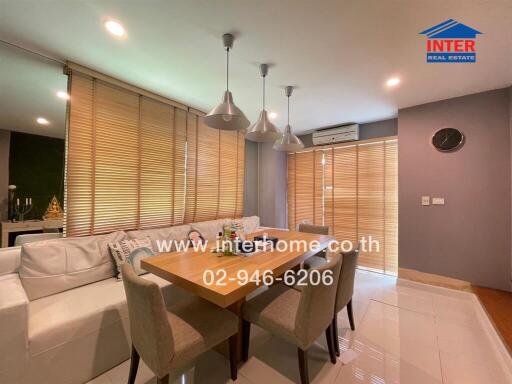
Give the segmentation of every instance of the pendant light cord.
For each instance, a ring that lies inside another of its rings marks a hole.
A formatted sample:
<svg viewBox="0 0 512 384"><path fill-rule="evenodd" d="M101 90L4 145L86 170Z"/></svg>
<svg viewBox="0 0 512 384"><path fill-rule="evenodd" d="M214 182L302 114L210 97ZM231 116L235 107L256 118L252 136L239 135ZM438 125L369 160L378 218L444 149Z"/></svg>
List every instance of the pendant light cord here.
<svg viewBox="0 0 512 384"><path fill-rule="evenodd" d="M226 48L226 55L227 59L226 60L227 64L226 69L226 90L229 91L229 48Z"/></svg>
<svg viewBox="0 0 512 384"><path fill-rule="evenodd" d="M287 124L289 127L289 123L290 109L290 96L288 96L288 104L287 108L288 108Z"/></svg>
<svg viewBox="0 0 512 384"><path fill-rule="evenodd" d="M263 110L265 110L265 76L263 76Z"/></svg>

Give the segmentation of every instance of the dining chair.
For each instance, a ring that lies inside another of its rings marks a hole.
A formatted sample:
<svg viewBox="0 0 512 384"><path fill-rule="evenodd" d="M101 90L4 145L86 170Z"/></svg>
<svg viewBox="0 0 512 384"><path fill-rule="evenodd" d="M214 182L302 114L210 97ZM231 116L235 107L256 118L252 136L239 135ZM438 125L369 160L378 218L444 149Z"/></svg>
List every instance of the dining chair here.
<svg viewBox="0 0 512 384"><path fill-rule="evenodd" d="M348 252L341 252L341 264L339 280L338 281L334 312L331 328L333 334L332 338L334 342L335 351L337 356L340 356L340 352L338 340L337 315L346 305L347 309L347 312L351 329L353 332L355 329L355 323L353 315L352 298L354 289L355 275L357 264L357 260L359 252L359 245L354 249ZM324 258L323 261L310 264L310 270L317 269L327 262ZM294 289L300 291L304 288L295 284ZM327 258L336 251L329 251L327 254Z"/></svg>
<svg viewBox="0 0 512 384"><path fill-rule="evenodd" d="M300 223L298 226L298 231L300 232L316 234L323 235L328 235L329 230L329 226L324 226L316 225L305 223Z"/></svg>
<svg viewBox="0 0 512 384"><path fill-rule="evenodd" d="M329 235L329 226L323 226L304 223L300 223L298 226L298 231L300 232L316 234L323 235ZM307 269L318 267L326 262L326 252L327 251L323 250L314 255L307 259L304 263L304 268Z"/></svg>
<svg viewBox="0 0 512 384"><path fill-rule="evenodd" d="M309 348L320 335L325 332L331 363L336 364L336 359L333 339L332 322L333 310L336 297L336 290L340 267L340 256L335 254L318 270L321 274L330 270L332 274L332 285L322 279L318 285L308 284L300 291L290 288L283 284L277 284L245 303L243 309L243 361L248 360L251 323L258 325L272 334L285 340L297 346L298 350L298 359L301 383L305 384L309 383L307 352Z"/></svg>
<svg viewBox="0 0 512 384"><path fill-rule="evenodd" d="M237 375L237 344L236 335L238 331L238 319L236 315L196 296L191 296L176 303L166 303L160 289L157 284L136 275L132 267L128 264L123 264L121 270L127 301L132 343L131 362L128 383L134 384L140 359L141 358L157 377L158 384L167 384L171 370L184 365L202 353L229 338L229 347L231 379L236 381Z"/></svg>
<svg viewBox="0 0 512 384"><path fill-rule="evenodd" d="M334 310L334 314L331 328L333 332L333 336L335 351L337 356L340 356L340 351L338 339L337 316L340 311L346 306L351 330L355 331L355 324L353 314L352 299L354 290L355 276L359 251L359 244L356 248L348 252L341 252L342 259Z"/></svg>

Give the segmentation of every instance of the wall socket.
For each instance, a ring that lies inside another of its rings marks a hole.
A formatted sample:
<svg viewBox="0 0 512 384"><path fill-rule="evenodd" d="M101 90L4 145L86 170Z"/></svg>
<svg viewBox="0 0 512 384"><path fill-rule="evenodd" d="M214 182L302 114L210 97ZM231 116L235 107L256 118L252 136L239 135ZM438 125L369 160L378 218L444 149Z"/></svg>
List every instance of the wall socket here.
<svg viewBox="0 0 512 384"><path fill-rule="evenodd" d="M430 196L422 196L421 199L421 205L424 206L429 206L430 204Z"/></svg>
<svg viewBox="0 0 512 384"><path fill-rule="evenodd" d="M432 204L435 205L444 205L445 203L445 202L444 198L440 197L433 197L432 200Z"/></svg>

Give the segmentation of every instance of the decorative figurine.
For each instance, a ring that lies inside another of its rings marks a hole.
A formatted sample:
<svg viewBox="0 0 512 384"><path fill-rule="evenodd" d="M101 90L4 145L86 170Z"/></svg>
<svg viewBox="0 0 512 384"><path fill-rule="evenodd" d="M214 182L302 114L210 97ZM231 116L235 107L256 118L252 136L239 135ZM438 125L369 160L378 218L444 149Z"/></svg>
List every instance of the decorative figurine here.
<svg viewBox="0 0 512 384"><path fill-rule="evenodd" d="M54 195L51 200L47 209L44 215L43 216L43 220L62 219L63 217L63 211L58 200L55 195Z"/></svg>

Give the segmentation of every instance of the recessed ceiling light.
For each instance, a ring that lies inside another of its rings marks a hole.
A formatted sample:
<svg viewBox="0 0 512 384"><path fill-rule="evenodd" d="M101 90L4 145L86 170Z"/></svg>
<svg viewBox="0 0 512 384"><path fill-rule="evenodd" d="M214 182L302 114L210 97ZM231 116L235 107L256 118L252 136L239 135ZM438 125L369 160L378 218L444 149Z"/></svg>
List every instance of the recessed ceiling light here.
<svg viewBox="0 0 512 384"><path fill-rule="evenodd" d="M46 119L42 117L38 117L36 120L37 123L43 125L48 125L49 123L50 122Z"/></svg>
<svg viewBox="0 0 512 384"><path fill-rule="evenodd" d="M277 117L277 113L275 112L270 112L269 114L269 118L274 119Z"/></svg>
<svg viewBox="0 0 512 384"><path fill-rule="evenodd" d="M386 83L387 86L392 87L397 86L400 82L400 78L396 77L394 77L389 79L388 79Z"/></svg>
<svg viewBox="0 0 512 384"><path fill-rule="evenodd" d="M69 99L69 94L67 92L61 91L59 91L56 93L57 97L58 97L62 99L67 100Z"/></svg>
<svg viewBox="0 0 512 384"><path fill-rule="evenodd" d="M105 28L113 35L117 37L121 37L125 36L126 32L124 28L121 23L118 22L113 20L109 20L105 22Z"/></svg>

